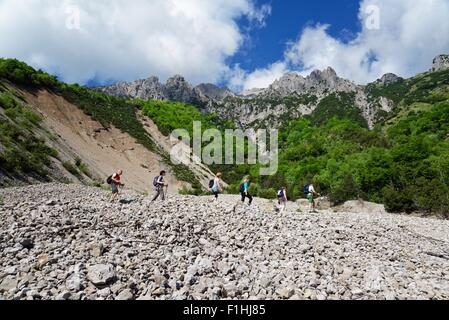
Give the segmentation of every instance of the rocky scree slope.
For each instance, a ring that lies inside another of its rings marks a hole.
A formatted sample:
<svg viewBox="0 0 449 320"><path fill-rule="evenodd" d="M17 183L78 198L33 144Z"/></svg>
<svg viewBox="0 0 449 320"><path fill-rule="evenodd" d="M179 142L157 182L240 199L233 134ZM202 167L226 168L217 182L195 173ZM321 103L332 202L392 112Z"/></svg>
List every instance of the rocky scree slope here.
<svg viewBox="0 0 449 320"><path fill-rule="evenodd" d="M274 214L271 201L256 199L253 207L235 206L239 198L232 196L223 196L218 204L211 204L208 197L200 198L170 195L166 202L150 203L149 199L134 193L124 194L122 203L108 203L108 194L98 189L75 185L48 184L21 188L5 189L1 191L4 202L0 207L0 296L4 299L141 300L150 299L445 299L449 299L449 222L385 214L360 212L356 213L324 211L319 214L299 213L296 205L291 204L285 213Z"/></svg>

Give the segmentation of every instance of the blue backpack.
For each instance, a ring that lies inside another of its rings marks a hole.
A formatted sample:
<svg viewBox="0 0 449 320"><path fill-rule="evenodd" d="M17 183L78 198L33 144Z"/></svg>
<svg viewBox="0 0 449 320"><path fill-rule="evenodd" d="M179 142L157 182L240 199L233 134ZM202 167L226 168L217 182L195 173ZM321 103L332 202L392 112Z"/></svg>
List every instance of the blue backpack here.
<svg viewBox="0 0 449 320"><path fill-rule="evenodd" d="M304 191L303 191L305 195L308 195L309 193L309 189L310 185L308 183L305 187L304 185Z"/></svg>

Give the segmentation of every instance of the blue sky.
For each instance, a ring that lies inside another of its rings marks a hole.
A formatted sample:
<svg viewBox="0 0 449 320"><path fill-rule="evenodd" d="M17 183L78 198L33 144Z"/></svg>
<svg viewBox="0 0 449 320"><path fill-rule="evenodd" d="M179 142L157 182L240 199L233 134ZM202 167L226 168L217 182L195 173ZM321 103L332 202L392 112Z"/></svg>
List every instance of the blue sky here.
<svg viewBox="0 0 449 320"><path fill-rule="evenodd" d="M269 3L272 9L271 13L266 19L265 27L253 29L250 33L250 41L243 46L236 55L229 59L229 64L240 64L242 68L251 70L264 67L277 59L281 59L286 49L286 44L290 41L295 41L298 37L300 32L305 26L312 25L319 23L330 24L329 34L344 41L351 39L361 29L358 14L360 4L360 0L326 0L304 1L273 0L269 2L258 0L257 4ZM246 19L240 19L239 24L244 28L246 24Z"/></svg>
<svg viewBox="0 0 449 320"><path fill-rule="evenodd" d="M406 78L430 69L434 56L449 52L449 0L300 0L295 1L279 0L52 0L0 0L0 57L17 58L35 67L57 75L65 82L95 85L121 81L129 81L156 76L163 82L175 74L183 75L191 84L214 83L227 86L236 91L266 87L287 72L298 72L305 76L314 70L333 67L340 76L361 84L374 81L387 72L392 72Z"/></svg>

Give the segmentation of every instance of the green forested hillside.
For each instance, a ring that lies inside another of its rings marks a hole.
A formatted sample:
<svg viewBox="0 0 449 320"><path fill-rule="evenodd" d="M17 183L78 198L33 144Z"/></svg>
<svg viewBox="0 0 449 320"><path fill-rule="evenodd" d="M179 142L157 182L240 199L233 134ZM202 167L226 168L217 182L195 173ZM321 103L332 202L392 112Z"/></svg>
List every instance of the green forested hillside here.
<svg viewBox="0 0 449 320"><path fill-rule="evenodd" d="M280 131L281 135L280 167L277 175L270 177L258 177L258 167L241 166L237 169L241 176L248 174L254 179L253 192L260 196L275 197L277 189L283 185L288 186L291 199L303 197L302 191L305 184L314 182L322 193L336 203L359 198L385 204L388 210L395 212L408 212L417 211L449 214L449 70L422 74L416 77L385 86L373 83L366 88L372 97L386 97L392 100L397 106L392 114L384 114L385 120L379 123L374 130L368 130L366 124L354 108L350 96L330 96L324 100L322 106L316 109L312 116L286 123ZM237 191L239 182L235 180L230 190ZM232 179L237 179L235 170L231 172ZM336 115L328 121L330 114Z"/></svg>

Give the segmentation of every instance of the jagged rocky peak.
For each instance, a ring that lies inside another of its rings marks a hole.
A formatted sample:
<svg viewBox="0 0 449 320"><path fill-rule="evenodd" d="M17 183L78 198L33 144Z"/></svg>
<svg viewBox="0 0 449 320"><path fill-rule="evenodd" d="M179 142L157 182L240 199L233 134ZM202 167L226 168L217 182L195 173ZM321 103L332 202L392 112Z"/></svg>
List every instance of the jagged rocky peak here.
<svg viewBox="0 0 449 320"><path fill-rule="evenodd" d="M279 79L274 82L269 88L268 91L276 93L283 95L287 95L296 92L305 90L305 85L306 79L299 74L293 72L289 72L284 75Z"/></svg>
<svg viewBox="0 0 449 320"><path fill-rule="evenodd" d="M275 95L287 96L293 94L320 94L327 91L335 92L336 91L353 91L357 90L357 86L350 81L339 77L334 69L330 67L324 70L314 70L310 75L305 78L298 73L288 73L275 82L269 87L268 92Z"/></svg>
<svg viewBox="0 0 449 320"><path fill-rule="evenodd" d="M198 85L195 89L202 95L208 98L215 100L222 100L230 96L234 96L233 92L227 88L221 88L213 84L207 83L209 84L202 84Z"/></svg>
<svg viewBox="0 0 449 320"><path fill-rule="evenodd" d="M267 89L261 88L252 88L254 89L249 89L241 92L240 94L239 92L239 96L245 98L253 98L255 97L263 94L266 93Z"/></svg>
<svg viewBox="0 0 449 320"><path fill-rule="evenodd" d="M160 86L161 84L158 77L154 76L150 76L150 77L142 81L145 83L149 83Z"/></svg>
<svg viewBox="0 0 449 320"><path fill-rule="evenodd" d="M447 54L437 56L433 61L433 64L432 71L440 71L444 70L449 69L449 55Z"/></svg>
<svg viewBox="0 0 449 320"><path fill-rule="evenodd" d="M132 98L149 99L164 99L163 87L159 81L158 77L150 77L150 78L138 80L131 82L120 82L110 86L96 88L97 90L113 96L120 96Z"/></svg>
<svg viewBox="0 0 449 320"><path fill-rule="evenodd" d="M184 86L190 86L190 84L186 81L184 77L178 74L179 75L175 75L167 80L166 85Z"/></svg>
<svg viewBox="0 0 449 320"><path fill-rule="evenodd" d="M305 78L298 73L293 72L289 72L289 73L284 74L281 78L275 81L272 85L273 86L279 86L288 85L294 83L303 83L305 82Z"/></svg>
<svg viewBox="0 0 449 320"><path fill-rule="evenodd" d="M164 88L165 95L167 100L180 102L195 103L199 102L200 98L198 94L194 89L185 79L185 78L180 75L175 75L167 80L166 84Z"/></svg>
<svg viewBox="0 0 449 320"><path fill-rule="evenodd" d="M403 78L396 75L397 74L390 73L388 73L384 75L379 79L378 78L377 82L382 84L383 85L388 85L393 84L400 81L404 80Z"/></svg>
<svg viewBox="0 0 449 320"><path fill-rule="evenodd" d="M165 84L160 83L159 79L154 76L142 80L138 80L131 82L121 82L110 86L95 88L97 90L113 96L121 96L131 98L140 98L145 100L150 99L175 101L195 104L201 106L208 103L209 100L221 101L229 96L234 96L234 93L227 88L221 88L212 84L202 84L194 88L182 75L175 75L167 80Z"/></svg>
<svg viewBox="0 0 449 320"><path fill-rule="evenodd" d="M160 83L159 78L154 76L150 76L149 78L143 80L139 80L133 83L134 82L128 83L126 83L128 86L139 85L145 88L146 89L158 89L158 90L162 88L162 84Z"/></svg>
<svg viewBox="0 0 449 320"><path fill-rule="evenodd" d="M336 71L333 68L329 67L328 68L322 71L318 70L313 71L307 78L309 80L313 82L319 82L323 81L330 82L335 82L338 78Z"/></svg>

